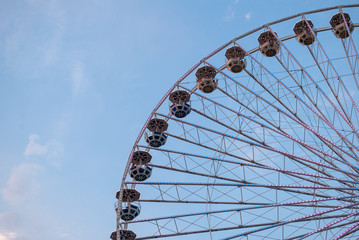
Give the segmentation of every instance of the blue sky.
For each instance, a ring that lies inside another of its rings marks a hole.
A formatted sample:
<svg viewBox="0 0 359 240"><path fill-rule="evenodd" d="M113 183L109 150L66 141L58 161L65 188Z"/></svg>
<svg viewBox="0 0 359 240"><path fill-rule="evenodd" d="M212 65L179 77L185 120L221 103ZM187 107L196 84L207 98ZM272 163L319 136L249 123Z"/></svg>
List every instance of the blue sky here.
<svg viewBox="0 0 359 240"><path fill-rule="evenodd" d="M88 0L84 1L36 0L2 1L0 12L0 163L0 240L43 240L106 239L115 227L115 213L113 206L128 156L139 131L156 104L167 91L187 70L212 51L237 36L268 22L304 11L355 2L326 0L314 1L307 0L299 1L278 0L270 1L219 0L131 1Z"/></svg>

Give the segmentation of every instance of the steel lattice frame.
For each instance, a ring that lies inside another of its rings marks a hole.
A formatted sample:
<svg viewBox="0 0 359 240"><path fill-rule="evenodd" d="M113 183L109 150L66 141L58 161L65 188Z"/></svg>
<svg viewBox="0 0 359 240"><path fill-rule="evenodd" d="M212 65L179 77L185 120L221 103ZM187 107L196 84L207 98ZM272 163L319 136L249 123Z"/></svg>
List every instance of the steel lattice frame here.
<svg viewBox="0 0 359 240"><path fill-rule="evenodd" d="M119 195L122 200L123 189L134 188L141 193L141 213L136 219L127 222L120 220L119 213L123 202L117 201L117 240L121 229L130 229L137 234L137 239L349 239L359 239L359 191L358 187L359 165L359 107L359 55L354 43L359 36L357 29L346 39L335 38L327 17L337 13L349 12L355 27L357 27L359 4L322 9L299 14L264 25L234 39L214 51L189 70L165 95L152 112L141 131L131 152L123 177ZM303 46L298 43L293 32L286 36L277 31L280 47L279 54L268 59L260 54L256 37L263 31L275 32L283 25L293 27L295 22L309 19L315 24L310 30L316 36L313 45ZM153 167L152 177L142 182L135 182L129 175L133 153L138 150L146 151L152 154L152 160L148 165ZM165 119L169 125L167 145L159 148L150 147L144 140L147 124L153 118ZM170 115L167 102L169 94L177 89L184 90L191 94L191 115L180 119ZM207 94L196 90L194 71L201 65L212 66L217 70L218 87L213 93ZM233 45L242 47L246 52L247 65L244 71L236 74L228 71L225 66L224 51Z"/></svg>

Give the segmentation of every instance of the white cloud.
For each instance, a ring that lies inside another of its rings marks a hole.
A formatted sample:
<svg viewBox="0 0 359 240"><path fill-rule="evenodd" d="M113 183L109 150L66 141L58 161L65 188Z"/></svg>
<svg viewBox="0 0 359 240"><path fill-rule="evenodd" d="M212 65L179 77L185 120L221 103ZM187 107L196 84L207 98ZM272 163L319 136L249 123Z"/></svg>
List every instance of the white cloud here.
<svg viewBox="0 0 359 240"><path fill-rule="evenodd" d="M61 51L62 41L63 35L65 31L66 27L66 20L63 14L57 14L56 17L53 22L53 29L54 29L51 37L43 46L43 59L45 64L54 64L58 58Z"/></svg>
<svg viewBox="0 0 359 240"><path fill-rule="evenodd" d="M6 187L1 190L1 193L4 200L10 204L14 205L18 204L22 202L32 195L37 191L39 184L38 179L37 181L37 176L41 169L40 165L33 163L22 163L13 169L9 179Z"/></svg>
<svg viewBox="0 0 359 240"><path fill-rule="evenodd" d="M43 145L39 143L40 137L36 134L30 134L29 138L29 142L25 150L24 155L28 157L33 156L46 156L52 158L60 156L63 152L63 149L62 144L57 141L52 139L48 141L44 144Z"/></svg>
<svg viewBox="0 0 359 240"><path fill-rule="evenodd" d="M231 5L229 5L227 9L227 13L226 16L223 17L223 20L228 22L232 21L235 17L236 13L235 15L235 4L236 6L239 2L239 0L234 0Z"/></svg>
<svg viewBox="0 0 359 240"><path fill-rule="evenodd" d="M42 155L46 154L48 150L47 146L42 145L36 142L39 140L39 136L36 134L31 134L29 137L29 142L25 150L24 155L27 156L38 155Z"/></svg>
<svg viewBox="0 0 359 240"><path fill-rule="evenodd" d="M5 233L0 233L0 240L8 240L15 239L16 237L16 233L12 232L3 232Z"/></svg>
<svg viewBox="0 0 359 240"><path fill-rule="evenodd" d="M26 0L26 3L34 7L38 10L40 14L42 14L46 16L48 20L47 24L51 25L52 31L48 34L52 34L46 40L43 44L42 50L43 58L44 63L48 65L55 63L58 58L61 51L62 39L67 27L67 22L66 13L62 6L61 1L55 0L51 1L33 0Z"/></svg>
<svg viewBox="0 0 359 240"><path fill-rule="evenodd" d="M251 18L252 14L253 13L249 12L245 15L245 18L248 22Z"/></svg>
<svg viewBox="0 0 359 240"><path fill-rule="evenodd" d="M72 97L76 97L88 86L88 82L86 78L86 67L84 63L84 59L86 58L86 53L85 51L77 50L73 50L69 55L69 60L67 60L71 63L70 68L70 78L72 85Z"/></svg>
<svg viewBox="0 0 359 240"><path fill-rule="evenodd" d="M228 13L223 19L223 20L228 22L233 20L235 16L235 14L232 8L231 7L229 11L228 9Z"/></svg>
<svg viewBox="0 0 359 240"><path fill-rule="evenodd" d="M73 65L72 74L71 72L72 84L72 92L74 96L78 95L80 91L83 86L84 82L84 67L82 61L75 61L75 62Z"/></svg>
<svg viewBox="0 0 359 240"><path fill-rule="evenodd" d="M232 21L235 17L235 12L232 5L230 5L229 7L228 5L227 12L227 13L223 18L224 21L228 22Z"/></svg>
<svg viewBox="0 0 359 240"><path fill-rule="evenodd" d="M21 14L11 17L7 21L3 21L0 25L0 31L3 28L7 29L4 40L2 44L4 58L9 67L20 66L20 70L34 70L37 72L42 71L44 66L54 65L62 54L63 38L67 28L67 22L66 13L61 5L63 4L58 0L47 1L39 0L25 0L22 5L30 5L29 9L37 9L25 15ZM47 27L48 31L44 31L42 35L34 34L33 28L31 27L34 21L39 21L37 17L46 18L46 22L38 22L36 25L42 24L37 28L41 29ZM27 44L35 42L37 44Z"/></svg>

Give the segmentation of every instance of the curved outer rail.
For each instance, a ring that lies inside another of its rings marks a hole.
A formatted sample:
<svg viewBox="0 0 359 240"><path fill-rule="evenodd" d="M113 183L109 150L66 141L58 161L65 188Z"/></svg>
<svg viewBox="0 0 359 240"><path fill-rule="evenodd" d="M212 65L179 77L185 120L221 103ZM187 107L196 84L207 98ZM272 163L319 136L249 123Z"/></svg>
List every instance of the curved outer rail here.
<svg viewBox="0 0 359 240"><path fill-rule="evenodd" d="M124 172L122 180L120 187L120 193L119 197L118 206L116 226L117 240L120 240L120 236L119 232L120 230L120 225L119 210L121 207L122 202L121 201L124 187L131 163L132 156L136 149L141 138L142 138L148 123L152 118L159 108L164 102L172 91L186 78L196 69L208 59L215 55L222 50L239 40L245 37L255 33L261 30L282 22L298 17L306 15L338 9L359 7L359 4L351 4L349 5L343 5L325 8L309 11L303 12L268 23L256 28L241 35L237 37L226 43L205 57L196 64L183 75L166 93L161 99L155 107L147 119L138 136L133 146L128 159ZM293 34L280 38L281 42L297 37ZM332 30L332 26L316 29L316 32L320 32L325 31ZM247 52L249 54L253 53L259 50L259 46ZM354 27L359 27L359 23L353 23ZM221 70L225 68L225 65L218 68ZM125 229L127 226L125 224Z"/></svg>

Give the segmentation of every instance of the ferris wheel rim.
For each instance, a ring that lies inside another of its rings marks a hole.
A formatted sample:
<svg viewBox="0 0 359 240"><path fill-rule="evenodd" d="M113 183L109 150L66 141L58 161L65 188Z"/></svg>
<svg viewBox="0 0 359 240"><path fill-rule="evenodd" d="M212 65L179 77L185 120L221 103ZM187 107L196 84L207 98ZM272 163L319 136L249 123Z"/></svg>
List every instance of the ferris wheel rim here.
<svg viewBox="0 0 359 240"><path fill-rule="evenodd" d="M344 5L320 9L304 12L280 19L261 26L250 31L235 38L218 48L200 61L187 71L167 92L158 103L147 119L138 136L132 148L124 171L123 178L121 183L120 192L120 197L118 203L120 207L121 201L121 195L125 185L125 180L129 172L131 160L133 154L138 147L138 143L143 136L147 125L150 120L155 116L157 111L168 97L171 92L186 78L196 69L203 63L207 63L206 61L213 56L230 45L234 43L240 39L273 25L298 17L332 10L346 8L352 8L359 7L359 4L352 4L348 5ZM296 37L296 35L290 35L280 38L281 41L285 41ZM332 27L324 27L319 29L315 29L319 32L332 30ZM248 55L259 50L259 47L253 49L248 51ZM359 27L359 23L353 23L354 28Z"/></svg>
<svg viewBox="0 0 359 240"><path fill-rule="evenodd" d="M139 133L133 146L128 159L128 164L135 150L137 145L143 135L145 130L148 123L152 118L158 109L164 102L172 91L186 78L197 68L207 60L221 50L222 50L232 44L238 40L269 26L295 18L300 16L322 12L338 9L347 8L352 8L359 7L359 4L351 4L347 5L342 5L314 10L300 13L292 15L291 16L274 21L270 22L232 39L232 40L221 46L204 58L197 63L184 74L166 93L157 104L147 119ZM128 174L129 164L125 168L124 176L122 180L120 189L123 189L123 184L125 180L124 178ZM279 40L288 40L294 38L295 36L294 34L283 37ZM328 31L332 29L331 27L327 27L320 29L317 31ZM257 47L247 52L252 53L259 50L259 47ZM354 23L354 28L359 27L359 23Z"/></svg>

